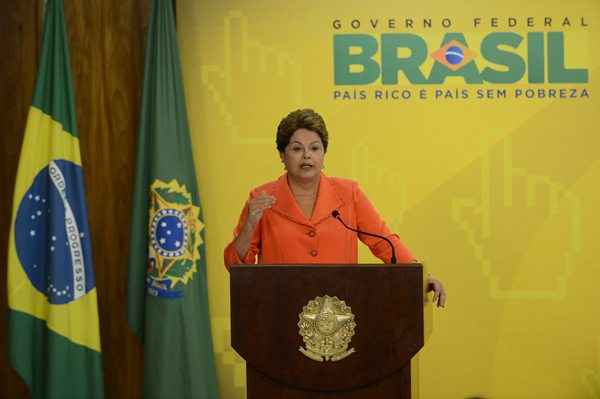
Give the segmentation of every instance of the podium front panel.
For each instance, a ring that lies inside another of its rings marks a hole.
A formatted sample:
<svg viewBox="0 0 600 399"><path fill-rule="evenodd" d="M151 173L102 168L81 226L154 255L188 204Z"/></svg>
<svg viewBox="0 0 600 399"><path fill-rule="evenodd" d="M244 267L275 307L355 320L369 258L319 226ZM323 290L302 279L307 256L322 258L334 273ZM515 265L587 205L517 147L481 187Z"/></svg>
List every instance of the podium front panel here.
<svg viewBox="0 0 600 399"><path fill-rule="evenodd" d="M402 265L241 265L231 267L231 296L232 346L246 361L248 366L273 381L299 389L322 391L350 390L373 384L400 371L423 346L423 308L424 300L422 267L418 264ZM355 351L340 361L314 361L298 350L305 345L298 326L300 312L309 301L325 295L338 298L350 307L356 323L355 333L348 346Z"/></svg>

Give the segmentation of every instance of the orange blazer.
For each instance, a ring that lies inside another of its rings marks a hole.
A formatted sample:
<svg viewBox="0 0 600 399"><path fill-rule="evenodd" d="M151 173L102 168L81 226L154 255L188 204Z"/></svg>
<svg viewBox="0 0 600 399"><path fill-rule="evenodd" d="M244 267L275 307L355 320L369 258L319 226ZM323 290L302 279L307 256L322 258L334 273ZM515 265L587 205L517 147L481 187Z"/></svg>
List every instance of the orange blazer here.
<svg viewBox="0 0 600 399"><path fill-rule="evenodd" d="M242 260L238 255L232 241L224 250L224 260L227 268L233 264L255 264L257 259L259 264L306 264L319 263L342 264L356 264L358 259L357 238L366 244L374 255L386 263L390 262L391 248L384 240L356 233L346 229L340 222L331 216L332 210L337 210L346 224L357 229L385 236L394 244L398 263L405 263L413 261L413 257L396 234L391 232L355 181L321 175L317 197L313 213L310 220L304 215L292 194L287 181L287 173L275 180L253 189L250 194L250 198L254 198L264 191L268 194L276 197L276 202L273 207L265 211L253 234L249 250ZM248 213L248 206L246 202L234 233L235 238L244 226Z"/></svg>

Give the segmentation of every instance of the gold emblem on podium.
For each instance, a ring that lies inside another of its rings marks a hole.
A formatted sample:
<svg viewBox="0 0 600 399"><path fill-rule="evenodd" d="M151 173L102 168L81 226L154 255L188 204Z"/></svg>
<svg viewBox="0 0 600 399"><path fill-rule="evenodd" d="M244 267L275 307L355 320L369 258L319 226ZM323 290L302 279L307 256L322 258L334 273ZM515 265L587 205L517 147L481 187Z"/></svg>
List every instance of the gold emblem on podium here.
<svg viewBox="0 0 600 399"><path fill-rule="evenodd" d="M353 348L347 349L354 334L356 325L351 308L338 298L326 295L309 301L300 314L298 323L299 333L303 338L306 348L300 346L299 351L308 357L316 361L338 361L355 352Z"/></svg>

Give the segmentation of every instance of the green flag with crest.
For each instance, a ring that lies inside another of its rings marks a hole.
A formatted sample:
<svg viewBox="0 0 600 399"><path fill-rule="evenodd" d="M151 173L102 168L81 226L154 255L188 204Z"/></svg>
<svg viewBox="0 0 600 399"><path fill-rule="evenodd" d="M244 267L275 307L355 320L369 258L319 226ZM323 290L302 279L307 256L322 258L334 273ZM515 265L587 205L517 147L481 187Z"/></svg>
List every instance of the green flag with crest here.
<svg viewBox="0 0 600 399"><path fill-rule="evenodd" d="M145 57L145 66L132 213L127 307L129 323L144 344L144 398L189 398L210 399L218 397L211 336L207 289L204 231L191 145L172 4L172 0L153 0Z"/></svg>

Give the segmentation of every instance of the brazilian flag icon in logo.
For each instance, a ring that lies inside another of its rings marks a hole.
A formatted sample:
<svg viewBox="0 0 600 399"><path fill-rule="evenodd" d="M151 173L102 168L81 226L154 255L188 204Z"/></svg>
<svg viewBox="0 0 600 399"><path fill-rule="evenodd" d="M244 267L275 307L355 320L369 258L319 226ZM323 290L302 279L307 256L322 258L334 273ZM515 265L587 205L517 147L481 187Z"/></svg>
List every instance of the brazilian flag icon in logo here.
<svg viewBox="0 0 600 399"><path fill-rule="evenodd" d="M456 71L462 68L471 62L475 58L476 54L458 40L451 40L436 51L430 56L436 61L443 65L452 71Z"/></svg>

